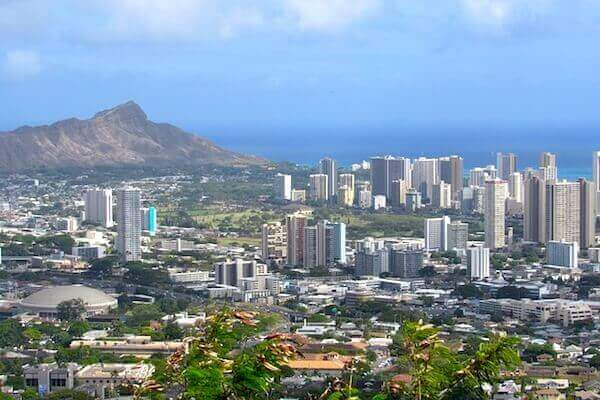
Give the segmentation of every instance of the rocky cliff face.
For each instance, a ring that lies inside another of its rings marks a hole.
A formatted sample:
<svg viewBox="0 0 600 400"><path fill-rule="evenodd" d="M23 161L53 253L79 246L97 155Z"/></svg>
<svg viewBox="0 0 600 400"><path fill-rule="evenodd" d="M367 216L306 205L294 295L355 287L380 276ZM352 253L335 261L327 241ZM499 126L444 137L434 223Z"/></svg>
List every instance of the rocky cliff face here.
<svg viewBox="0 0 600 400"><path fill-rule="evenodd" d="M61 121L48 126L32 127L23 127L10 132L0 132L0 170L9 171L17 171L46 168L144 165L159 166L184 166L212 164L226 166L239 166L265 164L266 160L229 151L217 146L209 140L186 132L170 124L152 122L135 102L129 102L111 109L99 112L89 120L70 119Z"/></svg>

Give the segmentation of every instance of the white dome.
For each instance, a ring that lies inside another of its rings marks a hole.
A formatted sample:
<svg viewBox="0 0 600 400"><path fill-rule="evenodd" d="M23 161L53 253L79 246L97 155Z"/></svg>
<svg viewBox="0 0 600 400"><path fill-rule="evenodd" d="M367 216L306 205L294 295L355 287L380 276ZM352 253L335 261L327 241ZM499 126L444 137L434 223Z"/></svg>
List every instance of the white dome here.
<svg viewBox="0 0 600 400"><path fill-rule="evenodd" d="M88 311L98 311L111 308L117 306L117 300L106 294L100 290L80 285L72 285L68 286L58 286L45 288L27 297L21 301L21 306L26 309L33 311L40 311L51 312L55 311L58 305L62 302L77 299L81 299L85 305Z"/></svg>

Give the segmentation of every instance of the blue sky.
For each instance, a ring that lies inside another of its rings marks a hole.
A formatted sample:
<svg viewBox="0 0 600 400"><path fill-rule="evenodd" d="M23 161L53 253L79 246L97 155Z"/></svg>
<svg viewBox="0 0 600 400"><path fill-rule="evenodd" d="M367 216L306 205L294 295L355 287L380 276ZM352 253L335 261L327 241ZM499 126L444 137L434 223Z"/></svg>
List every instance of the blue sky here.
<svg viewBox="0 0 600 400"><path fill-rule="evenodd" d="M451 126L532 126L531 136L550 127L600 127L600 0L75 0L0 0L0 131L26 124L42 124L70 116L87 117L99 110L130 100L138 102L154 120L173 122L195 132L211 135L261 130L278 137L318 127L371 129L404 125Z"/></svg>

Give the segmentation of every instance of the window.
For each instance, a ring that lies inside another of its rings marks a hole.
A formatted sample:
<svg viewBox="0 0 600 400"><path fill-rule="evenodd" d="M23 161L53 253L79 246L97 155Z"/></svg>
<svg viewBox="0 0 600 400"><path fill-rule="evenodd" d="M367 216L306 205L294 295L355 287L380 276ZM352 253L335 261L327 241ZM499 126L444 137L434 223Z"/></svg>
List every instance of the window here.
<svg viewBox="0 0 600 400"><path fill-rule="evenodd" d="M33 387L38 387L38 379L36 378L27 378L25 381L26 386Z"/></svg>

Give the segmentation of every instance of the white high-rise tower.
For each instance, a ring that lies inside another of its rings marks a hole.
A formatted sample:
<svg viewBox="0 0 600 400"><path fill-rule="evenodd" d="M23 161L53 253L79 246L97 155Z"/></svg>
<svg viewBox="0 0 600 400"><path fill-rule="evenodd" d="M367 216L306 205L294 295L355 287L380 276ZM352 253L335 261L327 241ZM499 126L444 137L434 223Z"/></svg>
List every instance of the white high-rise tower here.
<svg viewBox="0 0 600 400"><path fill-rule="evenodd" d="M117 190L117 249L122 261L137 261L141 259L141 233L142 229L141 212L141 194L139 189L128 187Z"/></svg>
<svg viewBox="0 0 600 400"><path fill-rule="evenodd" d="M99 224L105 227L113 227L113 201L112 190L108 189L90 189L84 193L85 215L85 219L89 222Z"/></svg>
<svg viewBox="0 0 600 400"><path fill-rule="evenodd" d="M501 248L505 246L505 203L507 195L507 181L497 179L485 181L485 208L484 212L485 238L485 247L492 249Z"/></svg>

